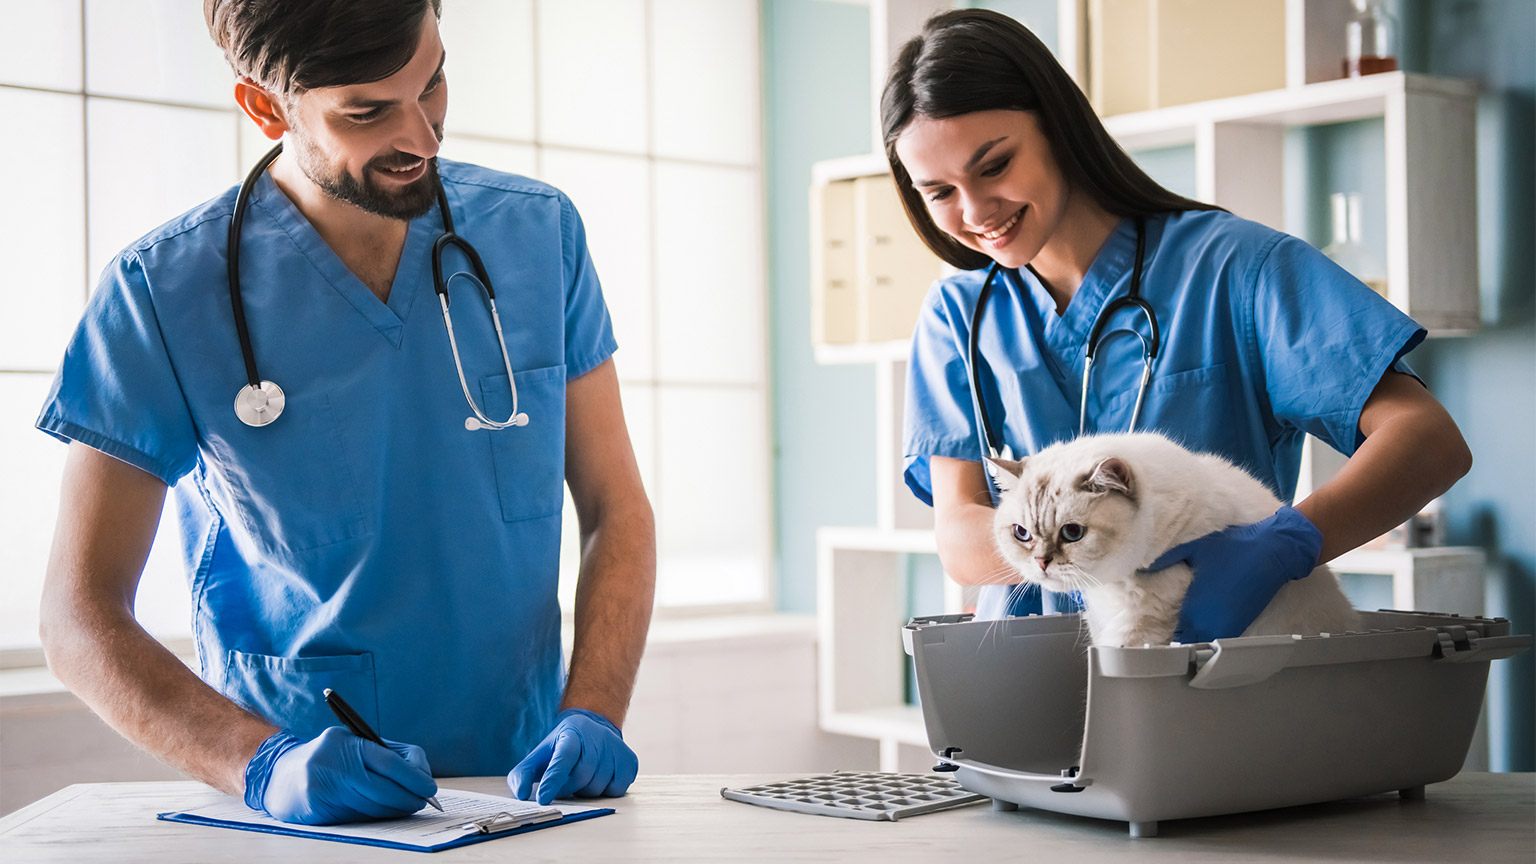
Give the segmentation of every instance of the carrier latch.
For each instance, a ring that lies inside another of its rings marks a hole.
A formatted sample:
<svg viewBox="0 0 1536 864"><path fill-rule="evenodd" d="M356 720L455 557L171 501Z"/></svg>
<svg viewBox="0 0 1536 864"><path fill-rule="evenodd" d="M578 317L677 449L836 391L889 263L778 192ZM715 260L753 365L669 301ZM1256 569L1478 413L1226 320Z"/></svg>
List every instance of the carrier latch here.
<svg viewBox="0 0 1536 864"><path fill-rule="evenodd" d="M1190 687L1201 689L1221 689L1244 686L1264 681L1278 672L1287 665L1299 637L1286 635L1246 637L1229 641L1219 639L1213 642L1213 653L1200 667L1189 683Z"/></svg>
<svg viewBox="0 0 1536 864"><path fill-rule="evenodd" d="M932 771L946 773L958 771L959 766L947 760L956 754L964 751L960 748L956 747L944 747L940 754L940 759L933 767Z"/></svg>
<svg viewBox="0 0 1536 864"><path fill-rule="evenodd" d="M1081 786L1076 781L1080 771L1080 766L1075 766L1060 771L1062 778L1066 778L1070 781L1050 786L1050 791L1062 793L1075 793L1083 791L1092 781L1083 781Z"/></svg>

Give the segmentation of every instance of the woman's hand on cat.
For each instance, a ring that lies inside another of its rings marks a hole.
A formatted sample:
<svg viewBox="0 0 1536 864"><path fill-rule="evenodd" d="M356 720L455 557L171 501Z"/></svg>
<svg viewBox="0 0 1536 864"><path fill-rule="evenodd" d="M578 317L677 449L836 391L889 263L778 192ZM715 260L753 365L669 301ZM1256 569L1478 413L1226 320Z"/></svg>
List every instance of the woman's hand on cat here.
<svg viewBox="0 0 1536 864"><path fill-rule="evenodd" d="M1183 603L1173 641L1189 643L1239 636L1253 623L1286 582L1308 576L1316 568L1323 541L1321 532L1300 512L1287 504L1262 521L1248 525L1233 526L1169 549L1145 570L1158 571L1182 562L1192 567L1193 577Z"/></svg>

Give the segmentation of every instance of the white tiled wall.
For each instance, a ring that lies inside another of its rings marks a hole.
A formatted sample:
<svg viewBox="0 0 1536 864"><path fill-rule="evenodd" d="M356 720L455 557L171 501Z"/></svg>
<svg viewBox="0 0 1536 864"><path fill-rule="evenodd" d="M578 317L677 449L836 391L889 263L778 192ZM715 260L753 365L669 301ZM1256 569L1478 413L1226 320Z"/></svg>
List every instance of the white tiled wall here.
<svg viewBox="0 0 1536 864"><path fill-rule="evenodd" d="M758 13L756 0L445 0L442 23L450 97L443 156L549 180L567 191L582 212L621 348L616 360L641 471L664 529L660 597L683 605L768 602L770 520ZM0 112L28 133L0 139L0 162L28 167L9 176L10 205L0 217L0 305L12 312L0 318L0 394L16 394L0 431L0 514L9 518L0 532L20 570L6 585L7 615L32 615L35 583L51 537L62 448L29 428L68 336L100 271L123 246L237 181L271 144L231 103L232 77L204 28L200 4L189 0L0 0ZM158 543L140 595L140 611L156 630L185 633L186 599L175 550ZM563 594L569 595L575 548L567 550ZM23 621L12 632L25 641L36 625Z"/></svg>
<svg viewBox="0 0 1536 864"><path fill-rule="evenodd" d="M651 163L643 157L611 155L546 147L541 151L540 178L564 190L582 215L593 260L604 287L604 296L613 319L616 339L624 350L615 360L622 380L644 380L654 378L653 326L658 313L653 292L652 268L655 233L652 222Z"/></svg>
<svg viewBox="0 0 1536 864"><path fill-rule="evenodd" d="M645 153L649 140L648 81L645 3L629 0L548 0L537 4L538 63L537 90L539 134L544 143L619 152Z"/></svg>
<svg viewBox="0 0 1536 864"><path fill-rule="evenodd" d="M760 174L749 170L680 163L657 164L657 273L660 316L658 331L658 374L665 379L705 383L754 383L764 380L765 353L763 320L765 271L762 244Z"/></svg>
<svg viewBox="0 0 1536 864"><path fill-rule="evenodd" d="M0 453L5 453L5 489L24 490L27 494L0 494L0 550L5 550L3 576L0 580L0 634L11 634L12 642L0 641L0 651L35 640L37 611L41 597L42 575L47 564L55 516L59 509L59 489L67 448L33 429L34 418L52 383L50 374L4 374L0 376ZM150 633L171 639L189 633L190 600L176 540L177 524L174 513L167 509L135 600L139 621Z"/></svg>
<svg viewBox="0 0 1536 864"><path fill-rule="evenodd" d="M739 94L759 91L759 64L741 62L742 55L755 56L758 42L758 4L753 0L652 0L655 118L653 131L656 153L666 157L715 161L753 167L759 160L761 129L758 102L741 98Z"/></svg>
<svg viewBox="0 0 1536 864"><path fill-rule="evenodd" d="M662 391L658 402L663 420L658 439L659 458L664 466L658 490L663 517L658 524L659 565L670 577L658 584L658 601L669 604L729 604L752 599L743 595L753 584L749 574L768 550L769 502L767 496L743 493L751 487L756 455L768 452L765 395L756 388L702 387L675 387Z"/></svg>
<svg viewBox="0 0 1536 864"><path fill-rule="evenodd" d="M53 370L84 305L87 281L84 263L84 202L82 109L83 96L0 88L0 117L27 117L26 134L9 135L7 162L26 169L7 172L8 197L23 204L0 207L0 237L5 238L5 275L0 280L0 306L11 312L0 316L0 370Z"/></svg>
<svg viewBox="0 0 1536 864"><path fill-rule="evenodd" d="M94 94L197 105L226 110L231 107L234 82L220 49L210 40L199 3L189 3L184 0L87 0L85 5L86 89Z"/></svg>
<svg viewBox="0 0 1536 864"><path fill-rule="evenodd" d="M442 143L441 156L449 160L472 163L499 171L533 177L538 176L538 149L530 144L519 144L459 136L449 130Z"/></svg>
<svg viewBox="0 0 1536 864"><path fill-rule="evenodd" d="M534 60L533 0L446 0L439 30L447 52L445 72L451 109L445 122L448 134L464 133L523 142L535 141Z"/></svg>
<svg viewBox="0 0 1536 864"><path fill-rule="evenodd" d="M42 575L47 562L53 514L57 512L59 479L64 464L65 448L51 442L32 428L32 421L52 381L47 374L0 374L0 453L5 453L3 486L11 490L26 490L27 494L0 494L0 550L5 550L3 575L0 579L0 634L12 634L17 641L36 634L36 611L41 597ZM9 647L0 638L0 648Z"/></svg>
<svg viewBox="0 0 1536 864"><path fill-rule="evenodd" d="M80 90L82 65L81 5L74 2L38 2L34 0L0 0L0 20L6 23L0 30L0 83L65 90Z"/></svg>
<svg viewBox="0 0 1536 864"><path fill-rule="evenodd" d="M89 272L93 285L100 272L120 250L162 223L227 189L241 179L241 167L237 162L236 127L229 112L100 99L87 100L90 246Z"/></svg>

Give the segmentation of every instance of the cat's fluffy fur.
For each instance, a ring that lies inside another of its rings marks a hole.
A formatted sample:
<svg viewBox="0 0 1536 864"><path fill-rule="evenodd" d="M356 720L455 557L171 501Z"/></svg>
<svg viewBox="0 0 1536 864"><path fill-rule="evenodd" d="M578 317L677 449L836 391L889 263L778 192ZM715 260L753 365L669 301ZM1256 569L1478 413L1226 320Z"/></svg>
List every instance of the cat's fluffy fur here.
<svg viewBox="0 0 1536 864"><path fill-rule="evenodd" d="M1257 522L1273 514L1282 504L1267 487L1238 467L1215 455L1194 453L1157 434L1090 435L1052 446L1019 462L996 460L1001 496L995 516L995 538L1004 559L1026 579L1055 591L1081 591L1091 640L1095 645L1132 646L1170 642L1192 571L1182 563L1157 572L1142 571L1171 547L1230 526ZM1357 629L1359 621L1331 571L1322 565L1304 578L1287 583L1244 635L1337 633ZM1063 525L1082 526L1081 538L1071 543L1063 540ZM1013 532L1016 524L1028 529L1029 542L1019 541Z"/></svg>

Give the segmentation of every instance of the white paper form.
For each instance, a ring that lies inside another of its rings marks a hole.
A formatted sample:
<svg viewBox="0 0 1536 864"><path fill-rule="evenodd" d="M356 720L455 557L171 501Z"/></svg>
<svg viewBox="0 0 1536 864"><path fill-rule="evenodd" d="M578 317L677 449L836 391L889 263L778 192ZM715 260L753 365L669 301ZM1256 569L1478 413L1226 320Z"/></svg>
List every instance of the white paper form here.
<svg viewBox="0 0 1536 864"><path fill-rule="evenodd" d="M394 844L426 850L474 833L463 828L465 823L503 813L518 815L548 809L536 803L468 791L439 789L436 797L445 810L440 813L429 806L409 816L393 820L314 826L286 823L247 808L241 799L230 797L210 805L180 812L186 815L227 823L280 829L288 833L312 834L317 837L349 837ZM566 816L584 813L598 808L573 805L550 805Z"/></svg>

